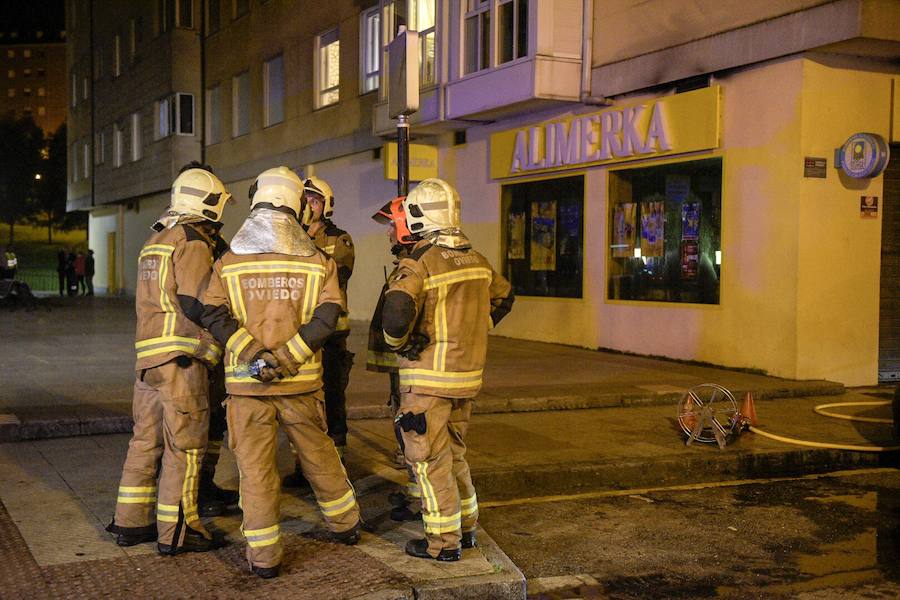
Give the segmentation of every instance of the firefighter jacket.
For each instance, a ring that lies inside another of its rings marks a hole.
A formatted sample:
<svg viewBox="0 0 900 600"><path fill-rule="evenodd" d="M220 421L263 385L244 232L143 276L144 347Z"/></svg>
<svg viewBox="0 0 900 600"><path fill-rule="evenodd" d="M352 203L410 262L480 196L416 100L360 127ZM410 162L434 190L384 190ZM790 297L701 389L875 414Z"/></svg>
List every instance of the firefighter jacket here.
<svg viewBox="0 0 900 600"><path fill-rule="evenodd" d="M152 234L139 253L136 287L136 304L137 321L135 345L137 355L136 370L153 368L182 355L197 358L212 366L221 361L222 349L199 324L202 308L199 298L209 282L215 253L223 251L227 246L212 226L201 223L182 223Z"/></svg>
<svg viewBox="0 0 900 600"><path fill-rule="evenodd" d="M381 372L397 372L399 366L398 357L393 349L389 346L385 340L382 321L385 294L389 286L386 282L382 289L370 323L368 339L368 347L366 368L370 371ZM397 268L388 276L388 280L396 274Z"/></svg>
<svg viewBox="0 0 900 600"><path fill-rule="evenodd" d="M321 346L333 332L339 313L344 310L335 262L320 251L308 257L271 253L239 255L229 251L215 263L209 285L204 295L203 324L225 348L226 389L229 394L247 396L284 395L307 393L322 388ZM247 364L258 351L249 351L256 348L274 350L284 347L298 364L298 374L264 383L252 377Z"/></svg>
<svg viewBox="0 0 900 600"><path fill-rule="evenodd" d="M340 290L342 296L344 309L339 317L335 332L349 331L349 320L347 298L347 288L349 280L352 274L355 260L355 253L352 238L347 232L337 227L330 220L322 219L322 225L312 238L317 248L321 250L334 259L336 264Z"/></svg>
<svg viewBox="0 0 900 600"><path fill-rule="evenodd" d="M476 396L482 385L482 375L486 355L488 330L501 320L511 309L513 298L509 282L493 270L488 261L474 249L447 249L423 240L414 246L409 256L400 260L397 270L390 279L384 301L382 322L387 346L399 350L399 375L401 391L452 398L470 398Z"/></svg>

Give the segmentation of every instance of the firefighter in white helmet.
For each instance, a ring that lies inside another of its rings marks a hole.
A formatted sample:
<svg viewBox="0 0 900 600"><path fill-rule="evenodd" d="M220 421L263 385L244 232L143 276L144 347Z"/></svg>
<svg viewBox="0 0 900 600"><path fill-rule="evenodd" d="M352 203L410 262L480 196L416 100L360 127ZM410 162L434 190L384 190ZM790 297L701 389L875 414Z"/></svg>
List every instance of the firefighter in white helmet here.
<svg viewBox="0 0 900 600"><path fill-rule="evenodd" d="M488 330L510 311L513 301L510 283L494 271L486 259L475 251L460 228L460 199L456 190L442 179L426 179L402 201L402 212L389 210L399 242L409 245L409 256L401 259L385 294L382 323L386 345L398 351L401 401L395 424L403 441L406 460L420 489L425 538L408 541L405 551L412 556L448 561L460 560L460 548L474 547L478 510L476 496L465 457L465 438L474 398L481 389Z"/></svg>
<svg viewBox="0 0 900 600"><path fill-rule="evenodd" d="M283 555L279 522L280 479L275 461L278 423L282 425L295 450L327 523L337 541L354 545L360 537L360 518L355 496L326 425L322 390L321 346L331 336L344 307L335 262L319 250L299 223L305 204L302 181L288 167L278 167L261 173L251 189L251 213L231 242L231 248L214 265L211 280L204 297L204 324L225 349L228 437L240 471L240 491L243 514L242 531L247 541L247 556L253 572L264 578L277 577Z"/></svg>
<svg viewBox="0 0 900 600"><path fill-rule="evenodd" d="M342 456L347 443L346 389L348 385L354 354L347 350L347 341L350 331L347 308L347 286L353 271L355 256L353 242L350 234L336 226L332 220L335 200L332 188L324 179L314 176L304 179L304 195L306 205L302 220L307 232L317 247L333 259L336 263L341 294L345 308L339 317L334 334L327 339L322 348L323 386L328 433ZM293 473L284 478L283 484L288 487L297 487L307 485L299 461Z"/></svg>
<svg viewBox="0 0 900 600"><path fill-rule="evenodd" d="M154 231L139 253L136 290L137 329L135 345L137 356L133 403L134 427L122 474L114 518L107 530L117 535L117 543L123 547L157 539L159 553L169 555L189 551L200 552L214 549L218 544L200 522L198 511L198 473L205 454L210 416L207 369L219 364L223 350L198 323L203 312L199 299L209 280L215 249L220 243L221 215L231 196L220 181L205 164L193 163L185 167L173 182L170 207L152 227Z"/></svg>

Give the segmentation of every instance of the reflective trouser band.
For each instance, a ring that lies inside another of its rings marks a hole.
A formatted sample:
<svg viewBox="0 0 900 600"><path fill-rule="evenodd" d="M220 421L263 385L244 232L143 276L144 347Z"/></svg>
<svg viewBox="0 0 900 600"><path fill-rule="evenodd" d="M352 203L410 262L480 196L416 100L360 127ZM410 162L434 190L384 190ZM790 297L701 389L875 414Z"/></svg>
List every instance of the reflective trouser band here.
<svg viewBox="0 0 900 600"><path fill-rule="evenodd" d="M297 375L278 379L266 383L266 385L277 385L286 383L315 381L321 378L322 374L322 370L321 363L306 363L301 365ZM265 383L249 375L246 368L225 367L225 379L226 383L247 383L260 384Z"/></svg>
<svg viewBox="0 0 900 600"><path fill-rule="evenodd" d="M446 371L436 371L428 369L410 368L399 368L400 386L418 386L447 389L462 389L481 387L483 370L454 372Z"/></svg>
<svg viewBox="0 0 900 600"><path fill-rule="evenodd" d="M461 499L461 512L462 516L469 516L478 512L477 496L474 494L470 497Z"/></svg>
<svg viewBox="0 0 900 600"><path fill-rule="evenodd" d="M179 514L179 505L170 505L159 503L157 503L156 512L158 521L177 523Z"/></svg>
<svg viewBox="0 0 900 600"><path fill-rule="evenodd" d="M380 352L369 350L367 357L367 364L385 367L397 367L399 364L396 353L390 352Z"/></svg>
<svg viewBox="0 0 900 600"><path fill-rule="evenodd" d="M298 331L287 343L288 350L298 363L304 363L310 359L315 354L303 339Z"/></svg>
<svg viewBox="0 0 900 600"><path fill-rule="evenodd" d="M439 507L436 495L433 487L428 478L428 464L425 462L415 462L414 467L416 478L421 490L423 506L426 512L435 515L439 514Z"/></svg>
<svg viewBox="0 0 900 600"><path fill-rule="evenodd" d="M400 338L396 338L390 335L386 331L382 331L386 342L391 348L401 349L406 344L409 337L409 332Z"/></svg>
<svg viewBox="0 0 900 600"><path fill-rule="evenodd" d="M226 347L232 355L234 361L236 362L241 352L253 341L253 337L246 328L241 327L227 340Z"/></svg>
<svg viewBox="0 0 900 600"><path fill-rule="evenodd" d="M197 494L199 479L200 462L198 449L189 449L185 451L186 453L186 468L182 490L182 504L184 512L185 521L189 523L199 519L197 503Z"/></svg>
<svg viewBox="0 0 900 600"><path fill-rule="evenodd" d="M119 486L118 493L117 502L125 504L141 504L146 503L151 504L156 502L156 486L134 487L136 486Z"/></svg>
<svg viewBox="0 0 900 600"><path fill-rule="evenodd" d="M332 501L318 502L321 510L324 515L331 518L342 515L356 506L355 496L352 489L351 489L340 498Z"/></svg>
<svg viewBox="0 0 900 600"><path fill-rule="evenodd" d="M216 440L209 440L206 451L206 455L219 455L223 444L222 441Z"/></svg>
<svg viewBox="0 0 900 600"><path fill-rule="evenodd" d="M250 547L262 547L274 544L280 542L280 526L277 524L263 529L241 529Z"/></svg>
<svg viewBox="0 0 900 600"><path fill-rule="evenodd" d="M461 529L461 514L458 512L452 515L446 516L426 514L423 513L423 520L426 533L435 534L439 534L453 532Z"/></svg>
<svg viewBox="0 0 900 600"><path fill-rule="evenodd" d="M338 317L335 329L336 332L343 331L348 331L350 328L350 321L348 315L343 314Z"/></svg>

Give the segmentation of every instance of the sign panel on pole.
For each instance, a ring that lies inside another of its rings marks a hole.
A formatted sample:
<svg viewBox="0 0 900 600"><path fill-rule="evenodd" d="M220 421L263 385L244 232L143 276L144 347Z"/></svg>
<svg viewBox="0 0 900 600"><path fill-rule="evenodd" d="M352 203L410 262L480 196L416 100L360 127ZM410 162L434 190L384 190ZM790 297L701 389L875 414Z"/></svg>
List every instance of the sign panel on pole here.
<svg viewBox="0 0 900 600"><path fill-rule="evenodd" d="M419 40L418 32L403 29L388 45L388 105L390 118L395 119L401 115L408 115L417 111L419 107L419 56L418 52Z"/></svg>

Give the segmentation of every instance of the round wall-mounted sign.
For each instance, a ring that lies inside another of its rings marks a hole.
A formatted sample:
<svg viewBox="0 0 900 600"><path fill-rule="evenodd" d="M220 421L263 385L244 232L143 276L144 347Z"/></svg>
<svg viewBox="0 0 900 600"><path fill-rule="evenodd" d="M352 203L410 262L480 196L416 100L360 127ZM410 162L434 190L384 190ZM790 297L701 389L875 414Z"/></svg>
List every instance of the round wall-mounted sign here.
<svg viewBox="0 0 900 600"><path fill-rule="evenodd" d="M877 176L885 169L890 157L889 147L883 137L877 134L867 133L857 133L850 136L840 149L840 167L851 178L869 178Z"/></svg>

